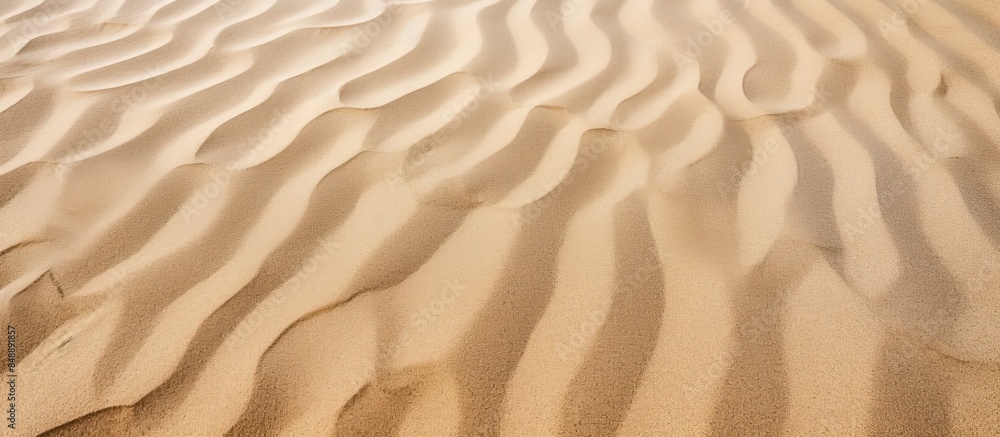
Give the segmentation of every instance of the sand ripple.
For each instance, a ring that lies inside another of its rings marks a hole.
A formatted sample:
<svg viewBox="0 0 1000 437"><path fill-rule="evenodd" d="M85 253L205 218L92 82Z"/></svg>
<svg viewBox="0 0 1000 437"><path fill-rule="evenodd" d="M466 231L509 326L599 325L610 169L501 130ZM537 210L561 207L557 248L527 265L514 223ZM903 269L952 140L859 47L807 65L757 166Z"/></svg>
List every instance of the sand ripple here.
<svg viewBox="0 0 1000 437"><path fill-rule="evenodd" d="M5 319L18 330L18 432L27 435L724 435L999 434L1000 384L1000 14L994 4L969 0L456 0L452 1L17 0L0 3L0 291Z"/></svg>

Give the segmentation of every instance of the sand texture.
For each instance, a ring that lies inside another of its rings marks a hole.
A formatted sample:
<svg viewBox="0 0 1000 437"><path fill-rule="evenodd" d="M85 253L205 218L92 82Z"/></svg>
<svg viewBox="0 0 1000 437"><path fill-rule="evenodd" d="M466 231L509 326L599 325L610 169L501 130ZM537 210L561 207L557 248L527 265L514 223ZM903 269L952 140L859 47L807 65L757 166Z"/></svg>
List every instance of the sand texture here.
<svg viewBox="0 0 1000 437"><path fill-rule="evenodd" d="M384 436L1000 435L1000 3L988 0L5 0L0 1L0 317L9 330L7 379L16 379L15 436Z"/></svg>

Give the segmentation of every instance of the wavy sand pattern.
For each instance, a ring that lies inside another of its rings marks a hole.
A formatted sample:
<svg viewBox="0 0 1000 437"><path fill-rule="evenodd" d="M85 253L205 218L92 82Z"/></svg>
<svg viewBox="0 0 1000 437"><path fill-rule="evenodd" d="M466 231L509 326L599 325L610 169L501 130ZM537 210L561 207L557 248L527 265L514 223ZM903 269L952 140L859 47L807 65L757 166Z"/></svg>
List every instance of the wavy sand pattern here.
<svg viewBox="0 0 1000 437"><path fill-rule="evenodd" d="M17 334L17 435L889 435L999 435L1000 429L1000 10L994 2L968 0L14 0L0 2L0 310Z"/></svg>

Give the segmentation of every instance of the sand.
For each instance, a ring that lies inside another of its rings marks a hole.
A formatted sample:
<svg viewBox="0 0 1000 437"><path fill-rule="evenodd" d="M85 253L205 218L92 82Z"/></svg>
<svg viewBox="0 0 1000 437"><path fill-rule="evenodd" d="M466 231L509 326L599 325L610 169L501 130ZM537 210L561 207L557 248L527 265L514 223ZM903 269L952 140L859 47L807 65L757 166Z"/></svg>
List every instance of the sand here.
<svg viewBox="0 0 1000 437"><path fill-rule="evenodd" d="M0 2L0 314L8 328L8 434L65 436L568 435L1000 435L1000 10L994 2L966 0L12 0Z"/></svg>

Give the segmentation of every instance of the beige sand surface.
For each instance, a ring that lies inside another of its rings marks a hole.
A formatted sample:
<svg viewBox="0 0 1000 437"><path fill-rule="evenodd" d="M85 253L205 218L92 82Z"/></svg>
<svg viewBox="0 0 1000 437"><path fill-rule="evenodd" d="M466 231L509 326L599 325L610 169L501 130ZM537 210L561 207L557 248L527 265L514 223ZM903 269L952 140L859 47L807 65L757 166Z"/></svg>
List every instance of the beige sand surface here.
<svg viewBox="0 0 1000 437"><path fill-rule="evenodd" d="M1000 6L990 0L3 0L0 8L0 314L14 332L16 390L16 435L299 436L334 435L516 436L861 435L1000 435Z"/></svg>

